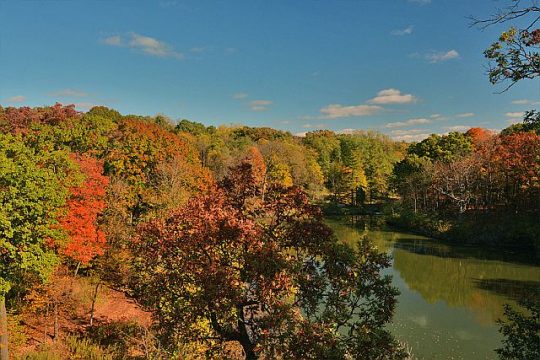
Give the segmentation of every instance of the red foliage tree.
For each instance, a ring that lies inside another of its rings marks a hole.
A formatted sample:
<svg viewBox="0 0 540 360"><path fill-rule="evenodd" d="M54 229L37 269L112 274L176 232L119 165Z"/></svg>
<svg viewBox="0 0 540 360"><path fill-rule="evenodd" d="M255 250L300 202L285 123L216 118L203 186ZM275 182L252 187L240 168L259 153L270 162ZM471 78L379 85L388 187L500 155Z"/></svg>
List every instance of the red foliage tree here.
<svg viewBox="0 0 540 360"><path fill-rule="evenodd" d="M136 255L137 292L148 306L154 309L157 322L164 338L174 347L181 341L197 341L218 347L225 341L239 342L247 359L268 358L299 359L399 358L403 355L383 325L390 320L395 303L396 292L388 277L381 276L380 271L389 264L387 256L379 253L366 241L361 241L356 249L338 242L324 222L320 208L311 205L304 191L294 187L268 186L265 197L255 153L233 168L223 181L208 191L192 198L189 202L163 217L140 225L133 244Z"/></svg>
<svg viewBox="0 0 540 360"><path fill-rule="evenodd" d="M26 133L33 124L44 124L55 125L73 118L80 117L82 114L75 110L75 105L69 105L65 106L57 102L54 106L33 108L27 107L22 107L18 108L14 107L8 107L1 112L0 113L0 131L4 132L19 133Z"/></svg>
<svg viewBox="0 0 540 360"><path fill-rule="evenodd" d="M81 185L71 188L71 196L67 203L67 213L60 220L60 224L68 236L68 241L62 248L61 252L68 257L83 264L88 264L95 256L103 254L106 243L106 239L104 233L98 229L97 224L98 216L104 209L106 205L104 199L108 182L108 178L102 174L103 164L99 161L90 157L73 155L72 158L79 166L81 171L85 178Z"/></svg>
<svg viewBox="0 0 540 360"><path fill-rule="evenodd" d="M538 194L540 190L540 136L533 132L521 132L500 137L495 148L496 155L494 160L503 177L505 185L505 191L508 201L522 207L531 201L537 206L538 202Z"/></svg>

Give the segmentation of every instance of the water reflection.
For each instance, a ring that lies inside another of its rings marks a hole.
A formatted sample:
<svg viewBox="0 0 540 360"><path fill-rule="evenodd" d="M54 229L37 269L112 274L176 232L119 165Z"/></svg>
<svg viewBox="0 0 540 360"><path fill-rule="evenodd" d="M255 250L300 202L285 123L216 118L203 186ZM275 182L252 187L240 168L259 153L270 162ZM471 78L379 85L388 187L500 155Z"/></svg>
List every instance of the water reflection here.
<svg viewBox="0 0 540 360"><path fill-rule="evenodd" d="M393 267L387 270L394 278L394 285L400 289L401 293L392 328L396 336L408 342L413 348L415 355L422 359L496 359L493 349L500 346L501 338L495 321L503 316L503 304L508 303L515 305L515 300L532 292L540 286L540 270L537 259L528 255L479 248L452 246L441 244L424 237L384 229L384 219L380 217L329 218L328 222L342 241L352 244L361 236L368 236L380 250L390 253L393 258Z"/></svg>

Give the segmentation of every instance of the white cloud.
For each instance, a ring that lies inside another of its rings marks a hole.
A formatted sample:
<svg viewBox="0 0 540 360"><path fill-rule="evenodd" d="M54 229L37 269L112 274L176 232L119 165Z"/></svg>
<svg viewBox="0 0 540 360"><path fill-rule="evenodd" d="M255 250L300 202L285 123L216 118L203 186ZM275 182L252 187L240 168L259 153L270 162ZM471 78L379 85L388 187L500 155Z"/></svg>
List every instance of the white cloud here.
<svg viewBox="0 0 540 360"><path fill-rule="evenodd" d="M385 89L378 92L376 97L368 101L368 103L377 104L402 104L413 103L418 100L414 95L410 94L402 94L400 90L391 88L389 89Z"/></svg>
<svg viewBox="0 0 540 360"><path fill-rule="evenodd" d="M512 104L519 105L529 105L527 104L534 105L540 105L540 101L534 101L527 99L519 99L511 102Z"/></svg>
<svg viewBox="0 0 540 360"><path fill-rule="evenodd" d="M78 110L87 111L94 107L94 106L98 106L100 104L96 104L88 102L81 102L73 104L75 105L75 106Z"/></svg>
<svg viewBox="0 0 540 360"><path fill-rule="evenodd" d="M147 55L159 57L169 57L177 59L185 58L183 54L174 50L171 46L166 43L155 38L134 33L131 33L125 38L119 35L111 36L104 39L103 42L107 45L112 46L133 48Z"/></svg>
<svg viewBox="0 0 540 360"><path fill-rule="evenodd" d="M431 3L431 0L408 0L408 2L413 3L415 3L421 5L426 5Z"/></svg>
<svg viewBox="0 0 540 360"><path fill-rule="evenodd" d="M424 118L414 118L406 121L400 122L396 122L388 123L384 126L387 128L396 128L409 126L414 125L427 124L431 123L431 120Z"/></svg>
<svg viewBox="0 0 540 360"><path fill-rule="evenodd" d="M21 95L16 95L18 96L13 96L5 99L6 102L11 103L20 103L25 101L26 99L26 97Z"/></svg>
<svg viewBox="0 0 540 360"><path fill-rule="evenodd" d="M393 30L391 33L392 35L397 36L401 36L408 35L412 34L414 27L413 25L409 25L409 26L403 29Z"/></svg>
<svg viewBox="0 0 540 360"><path fill-rule="evenodd" d="M320 108L320 112L325 115L325 118L333 119L338 118L345 117L362 116L366 116L374 114L382 110L383 108L379 106L373 105L359 105L345 106L338 104L331 104L321 109Z"/></svg>
<svg viewBox="0 0 540 360"><path fill-rule="evenodd" d="M240 93L236 93L232 95L232 98L237 100L241 100L247 98L248 96L248 94L247 93L239 92Z"/></svg>
<svg viewBox="0 0 540 360"><path fill-rule="evenodd" d="M89 94L85 92L80 90L72 89L64 89L58 91L49 93L50 96L57 97L87 97L88 95Z"/></svg>
<svg viewBox="0 0 540 360"><path fill-rule="evenodd" d="M104 39L103 41L106 45L115 46L122 46L122 38L118 35L114 35L116 36L111 36Z"/></svg>
<svg viewBox="0 0 540 360"><path fill-rule="evenodd" d="M454 115L459 118L464 118L471 117L475 116L475 113L469 112L465 113L462 113Z"/></svg>
<svg viewBox="0 0 540 360"><path fill-rule="evenodd" d="M434 52L430 53L425 56L427 60L431 63L435 63L447 61L452 59L456 59L460 57L460 54L455 50L454 49L444 52Z"/></svg>
<svg viewBox="0 0 540 360"><path fill-rule="evenodd" d="M336 131L337 134L352 134L359 130L358 129L350 128L347 128L343 129Z"/></svg>
<svg viewBox="0 0 540 360"><path fill-rule="evenodd" d="M390 131L390 135L393 136L397 136L410 135L422 133L427 131L424 129L413 129L407 130L398 129Z"/></svg>
<svg viewBox="0 0 540 360"><path fill-rule="evenodd" d="M445 130L452 132L464 132L470 129L471 127L472 126L462 125L455 125L453 126L445 127Z"/></svg>
<svg viewBox="0 0 540 360"><path fill-rule="evenodd" d="M391 138L396 141L415 142L421 141L430 136L432 134L423 130L411 130L409 131L404 131L399 133L391 134Z"/></svg>
<svg viewBox="0 0 540 360"><path fill-rule="evenodd" d="M250 106L251 110L256 111L264 111L268 110L268 106L272 104L273 104L273 102L269 100L254 100L250 102Z"/></svg>
<svg viewBox="0 0 540 360"><path fill-rule="evenodd" d="M507 112L505 115L509 118L515 119L518 118L523 118L525 116L525 112Z"/></svg>

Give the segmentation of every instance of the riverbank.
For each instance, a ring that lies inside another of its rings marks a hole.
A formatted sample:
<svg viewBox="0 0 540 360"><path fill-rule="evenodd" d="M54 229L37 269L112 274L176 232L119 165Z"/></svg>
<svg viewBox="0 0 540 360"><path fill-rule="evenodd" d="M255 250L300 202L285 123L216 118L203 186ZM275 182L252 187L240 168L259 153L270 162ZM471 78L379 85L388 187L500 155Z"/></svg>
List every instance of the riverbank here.
<svg viewBox="0 0 540 360"><path fill-rule="evenodd" d="M433 214L424 214L409 212L402 212L387 216L387 223L393 227L447 242L455 243L463 245L486 245L492 247L513 248L523 250L534 250L540 257L540 220L533 214L524 215L491 213L487 214L468 214L452 219L443 219Z"/></svg>

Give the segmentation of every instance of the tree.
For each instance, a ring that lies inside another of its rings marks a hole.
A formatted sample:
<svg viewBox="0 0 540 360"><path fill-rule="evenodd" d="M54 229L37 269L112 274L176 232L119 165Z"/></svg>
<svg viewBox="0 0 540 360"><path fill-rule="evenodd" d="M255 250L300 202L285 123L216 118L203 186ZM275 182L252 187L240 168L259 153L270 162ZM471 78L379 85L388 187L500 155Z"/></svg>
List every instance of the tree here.
<svg viewBox="0 0 540 360"><path fill-rule="evenodd" d="M100 213L104 210L106 205L104 199L108 182L108 178L102 175L103 169L103 163L95 159L85 156L77 156L73 155L72 158L77 163L84 178L81 184L70 188L71 195L67 202L67 209L66 214L59 219L60 224L65 231L68 238L66 243L62 245L61 252L69 258L74 260L86 266L95 256L103 254L106 243L105 234L99 229L97 224Z"/></svg>
<svg viewBox="0 0 540 360"><path fill-rule="evenodd" d="M538 359L540 356L540 303L537 298L525 298L518 301L522 308L517 310L505 303L504 310L507 321L498 320L500 327L499 330L504 337L502 348L496 349L500 359L505 360L521 360Z"/></svg>
<svg viewBox="0 0 540 360"><path fill-rule="evenodd" d="M59 236L56 226L55 216L64 204L67 193L61 181L63 173L69 162L65 154L60 152L38 153L25 145L19 136L0 134L0 326L0 359L7 360L6 299L10 291L23 289L37 282L43 282L48 278L56 261L55 254L48 245L48 239L53 239Z"/></svg>
<svg viewBox="0 0 540 360"><path fill-rule="evenodd" d="M269 186L262 199L263 183L248 159L235 166L217 187L192 199L167 217L142 224L134 244L139 277L137 291L155 314L164 339L174 346L181 342L196 341L217 347L224 342L237 342L242 346L247 359L268 358L309 359L343 359L350 358L383 359L400 358L404 355L384 326L390 321L398 292L391 285L391 279L379 272L389 265L389 258L375 250L368 241L362 240L355 249L338 242L324 222L319 208L310 204L307 195L296 187Z"/></svg>
<svg viewBox="0 0 540 360"><path fill-rule="evenodd" d="M502 33L497 41L492 44L484 53L485 57L491 62L488 71L489 79L492 84L496 84L507 81L511 82L503 91L507 90L517 82L523 79L532 79L540 75L540 29L535 27L540 19L540 8L534 0L525 1L519 0L511 0L510 5L503 9L498 10L495 14L486 19L479 19L472 17L472 26L486 27L509 22L516 22L520 19L527 19L526 24L524 28L517 28L513 26ZM528 5L522 6L524 2Z"/></svg>
<svg viewBox="0 0 540 360"><path fill-rule="evenodd" d="M165 184L175 176L169 171L180 171L182 189L176 189L182 191L182 195L190 194L206 186L211 180L208 171L201 166L196 149L178 135L154 123L145 122L134 118L124 118L119 123L118 129L110 136L108 149L104 157L105 165L105 174L111 177L120 177L131 187L129 205L133 222L153 211L159 211L163 205L169 203L158 198L159 193L164 193L159 186Z"/></svg>
<svg viewBox="0 0 540 360"><path fill-rule="evenodd" d="M476 148L477 148L483 143L488 140L495 135L493 132L483 128L477 127L473 127L468 130L465 134L467 136L471 138L472 145Z"/></svg>

